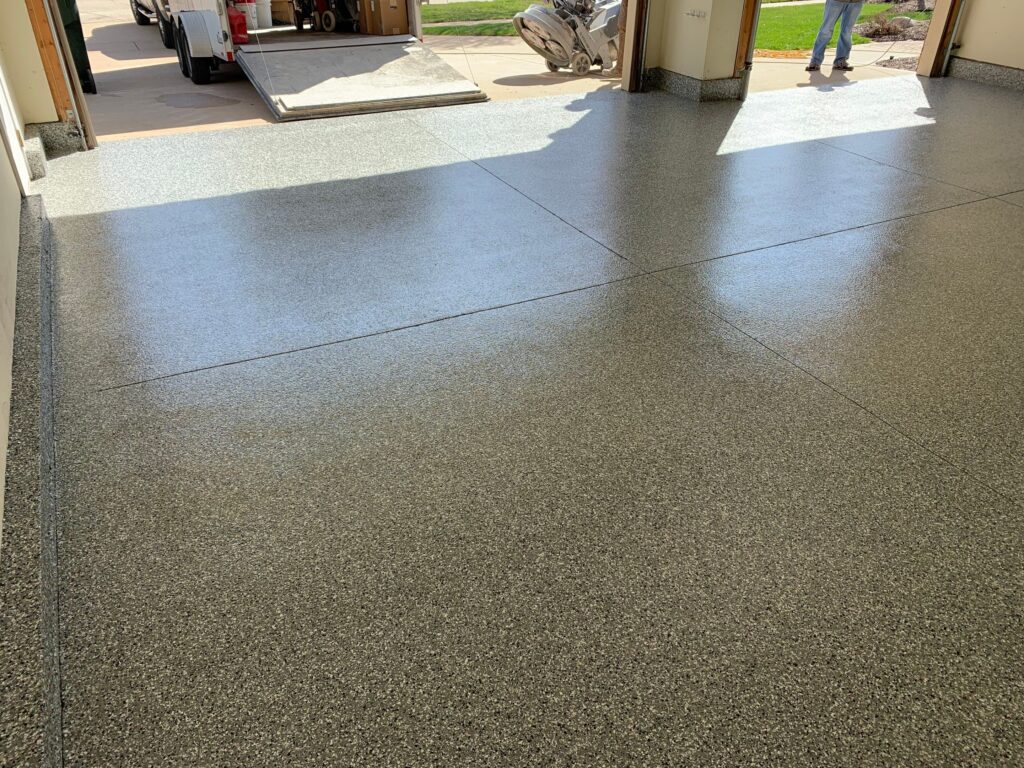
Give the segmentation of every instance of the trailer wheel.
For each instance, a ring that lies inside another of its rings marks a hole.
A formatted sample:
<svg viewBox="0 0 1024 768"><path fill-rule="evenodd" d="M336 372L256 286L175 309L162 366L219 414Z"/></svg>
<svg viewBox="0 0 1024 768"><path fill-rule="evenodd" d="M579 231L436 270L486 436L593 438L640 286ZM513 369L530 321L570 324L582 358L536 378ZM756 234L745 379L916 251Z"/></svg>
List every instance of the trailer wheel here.
<svg viewBox="0 0 1024 768"><path fill-rule="evenodd" d="M186 78L190 76L187 57L185 53L183 53L184 41L183 42L184 32L180 27L176 26L173 29L174 45L181 73Z"/></svg>
<svg viewBox="0 0 1024 768"><path fill-rule="evenodd" d="M150 25L150 19L148 16L141 12L135 0L129 0L130 8L136 24L142 26Z"/></svg>
<svg viewBox="0 0 1024 768"><path fill-rule="evenodd" d="M322 14L321 21L323 30L327 32L332 32L336 30L337 26L337 16L332 10L327 10Z"/></svg>
<svg viewBox="0 0 1024 768"><path fill-rule="evenodd" d="M157 11L157 20L158 28L161 40L165 48L170 49L175 49L174 31L172 23L169 19L165 20L161 14Z"/></svg>
<svg viewBox="0 0 1024 768"><path fill-rule="evenodd" d="M184 75L190 78L193 83L199 85L205 85L210 83L213 64L213 57L196 57L191 55L188 43L187 35L183 27L178 27L177 44L177 50L180 64Z"/></svg>
<svg viewBox="0 0 1024 768"><path fill-rule="evenodd" d="M321 15L318 11L314 11L311 16L311 26L314 31L321 31L322 27Z"/></svg>
<svg viewBox="0 0 1024 768"><path fill-rule="evenodd" d="M199 85L205 85L211 82L211 76L213 60L209 57L193 57L189 56L189 62L190 78L193 83Z"/></svg>

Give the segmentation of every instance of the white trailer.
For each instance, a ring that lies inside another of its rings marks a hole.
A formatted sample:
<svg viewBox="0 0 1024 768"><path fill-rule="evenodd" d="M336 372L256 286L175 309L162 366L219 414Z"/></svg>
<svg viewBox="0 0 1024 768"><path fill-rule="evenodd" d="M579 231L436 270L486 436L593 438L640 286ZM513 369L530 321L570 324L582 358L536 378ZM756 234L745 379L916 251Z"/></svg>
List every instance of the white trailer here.
<svg viewBox="0 0 1024 768"><path fill-rule="evenodd" d="M446 64L416 39L421 27L419 0L359 0L363 2L407 2L410 34L394 35L367 35L301 31L291 24L247 31L248 41L233 37L228 12L232 0L169 0L176 50L182 74L201 86L211 82L213 73L228 63L240 66L277 118L283 120L470 102L487 100L479 88Z"/></svg>

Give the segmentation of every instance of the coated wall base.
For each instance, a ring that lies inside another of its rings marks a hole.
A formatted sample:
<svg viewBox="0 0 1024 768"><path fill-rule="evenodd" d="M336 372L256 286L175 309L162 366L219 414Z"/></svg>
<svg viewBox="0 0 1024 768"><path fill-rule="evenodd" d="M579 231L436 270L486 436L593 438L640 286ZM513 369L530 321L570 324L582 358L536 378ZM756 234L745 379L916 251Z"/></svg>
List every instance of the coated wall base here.
<svg viewBox="0 0 1024 768"><path fill-rule="evenodd" d="M742 78L732 78L709 80L702 80L657 67L648 70L645 74L645 89L656 89L663 90L694 101L712 101L737 100L741 97Z"/></svg>
<svg viewBox="0 0 1024 768"><path fill-rule="evenodd" d="M1012 88L1024 92L1024 70L963 58L951 57L948 75L987 84Z"/></svg>

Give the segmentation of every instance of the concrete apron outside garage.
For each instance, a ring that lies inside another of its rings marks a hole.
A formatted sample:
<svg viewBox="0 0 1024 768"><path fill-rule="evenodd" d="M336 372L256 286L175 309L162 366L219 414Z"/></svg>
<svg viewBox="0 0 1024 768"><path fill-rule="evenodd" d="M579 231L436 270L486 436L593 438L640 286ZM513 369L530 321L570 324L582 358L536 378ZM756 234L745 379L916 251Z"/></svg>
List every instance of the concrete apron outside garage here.
<svg viewBox="0 0 1024 768"><path fill-rule="evenodd" d="M86 98L100 141L182 132L271 123L275 120L258 93L238 66L223 67L211 85L197 86L181 76L174 52L163 47L155 25L139 26L132 20L127 0L80 0L79 4L86 41L99 92ZM567 73L551 74L544 69L543 60L516 38L427 38L426 46L460 74L479 84L490 99L501 99L583 92L617 87L619 80L596 73L589 78L575 78Z"/></svg>
<svg viewBox="0 0 1024 768"><path fill-rule="evenodd" d="M831 65L835 58L835 48L827 49L822 70L811 73L804 71L810 55L796 58L786 57L755 56L750 85L750 92L759 92L789 88L816 88L820 90L830 90L866 80L896 77L916 77L913 71L885 67L880 64L889 58L915 57L920 55L922 43L918 41L891 42L874 42L853 46L848 62L855 67L854 72L843 72L834 70Z"/></svg>
<svg viewBox="0 0 1024 768"><path fill-rule="evenodd" d="M273 116L239 67L224 68L216 74L216 82L208 86L197 86L181 75L175 53L162 45L156 25L140 26L133 21L127 0L79 0L78 4L86 43L99 93L85 96L99 141L156 134L274 123Z"/></svg>
<svg viewBox="0 0 1024 768"><path fill-rule="evenodd" d="M754 94L746 104L690 104L665 94L595 93L107 143L97 151L58 159L40 187L53 222L64 764L229 766L418 765L717 765L858 766L1022 763L1022 452L1024 103L1014 93L971 83L892 78L825 93L810 89Z"/></svg>
<svg viewBox="0 0 1024 768"><path fill-rule="evenodd" d="M277 120L288 120L482 101L487 98L474 83L468 81L415 38L408 35L365 35L301 32L288 25L248 32L248 43L237 46L234 58ZM104 19L88 23L89 44L95 44L112 31L118 38L125 34ZM215 75L232 79L236 65L222 63ZM129 47L113 45L124 55L133 56L132 47L141 48L134 39ZM216 98L211 83L206 83L197 95ZM177 72L165 69L160 76L173 78ZM189 102L164 102L169 106L185 107ZM129 33L139 24L126 24ZM147 49L153 43L150 38L144 42ZM160 43L158 50L167 51Z"/></svg>

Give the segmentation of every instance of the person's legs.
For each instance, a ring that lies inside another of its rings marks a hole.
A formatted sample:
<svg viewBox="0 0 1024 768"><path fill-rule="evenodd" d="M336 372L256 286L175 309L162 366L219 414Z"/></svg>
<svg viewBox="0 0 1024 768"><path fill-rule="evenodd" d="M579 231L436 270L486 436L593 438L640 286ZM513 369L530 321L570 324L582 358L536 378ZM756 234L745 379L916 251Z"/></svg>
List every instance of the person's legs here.
<svg viewBox="0 0 1024 768"><path fill-rule="evenodd" d="M825 0L823 21L813 47L811 62L811 66L820 66L824 59L825 52L836 24L843 10L845 3L837 2L837 0Z"/></svg>
<svg viewBox="0 0 1024 768"><path fill-rule="evenodd" d="M843 3L840 20L840 32L837 46L836 63L846 63L851 51L852 43L853 29L864 3Z"/></svg>

